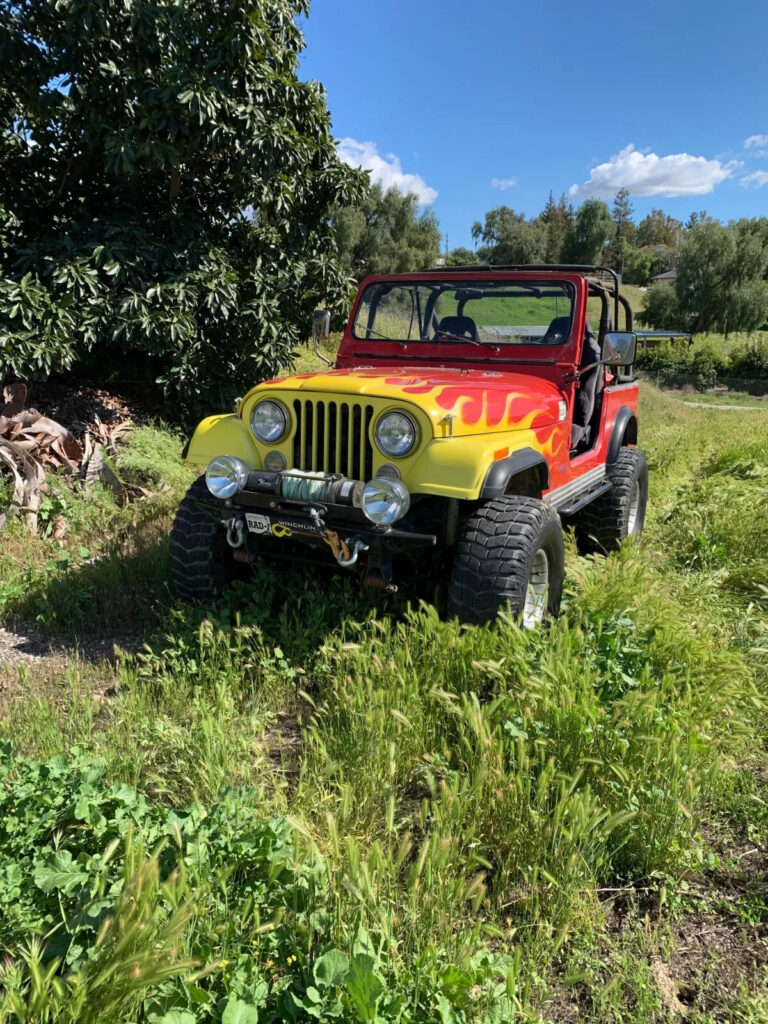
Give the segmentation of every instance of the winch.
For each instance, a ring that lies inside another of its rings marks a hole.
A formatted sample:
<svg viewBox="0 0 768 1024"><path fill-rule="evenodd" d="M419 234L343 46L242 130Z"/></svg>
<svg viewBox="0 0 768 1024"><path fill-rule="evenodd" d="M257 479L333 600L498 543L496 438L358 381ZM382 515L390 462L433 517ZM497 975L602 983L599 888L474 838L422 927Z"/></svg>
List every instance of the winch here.
<svg viewBox="0 0 768 1024"><path fill-rule="evenodd" d="M275 472L267 470L255 470L248 474L246 490L277 495L296 500L342 505L358 508L362 506L364 483L336 474L295 470Z"/></svg>

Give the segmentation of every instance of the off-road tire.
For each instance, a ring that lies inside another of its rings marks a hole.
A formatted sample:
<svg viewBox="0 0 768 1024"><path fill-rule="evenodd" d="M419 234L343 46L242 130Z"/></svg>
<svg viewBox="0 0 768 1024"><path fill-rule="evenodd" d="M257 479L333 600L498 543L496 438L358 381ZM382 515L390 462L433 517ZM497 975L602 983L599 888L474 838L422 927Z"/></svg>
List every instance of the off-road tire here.
<svg viewBox="0 0 768 1024"><path fill-rule="evenodd" d="M648 473L646 457L639 448L621 447L615 462L607 467L607 478L613 485L611 489L584 508L574 519L575 534L578 551L583 555L597 553L608 554L616 550L629 535L639 536L643 529L648 495Z"/></svg>
<svg viewBox="0 0 768 1024"><path fill-rule="evenodd" d="M198 502L203 501L210 505L216 501L209 492L204 476L200 476L191 486L179 506L170 535L170 551L171 575L177 591L181 597L190 602L202 602L215 598L237 574L237 566L227 543L225 530L207 513L198 507Z"/></svg>
<svg viewBox="0 0 768 1024"><path fill-rule="evenodd" d="M558 514L550 507L538 499L514 495L492 499L478 507L467 520L455 554L448 592L448 614L468 624L484 624L494 620L499 611L509 606L512 613L522 619L532 567L539 552L543 550L547 557L549 579L543 611L544 615L557 615L561 600L564 571L564 547L562 529Z"/></svg>

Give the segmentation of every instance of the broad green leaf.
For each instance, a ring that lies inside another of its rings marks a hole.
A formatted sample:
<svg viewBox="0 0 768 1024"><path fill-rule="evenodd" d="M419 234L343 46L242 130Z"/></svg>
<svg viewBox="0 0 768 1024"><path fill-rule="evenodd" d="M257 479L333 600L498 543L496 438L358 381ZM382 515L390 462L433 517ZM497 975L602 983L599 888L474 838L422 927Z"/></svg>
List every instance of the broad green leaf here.
<svg viewBox="0 0 768 1024"><path fill-rule="evenodd" d="M236 998L230 998L227 1003L222 1016L222 1024L258 1024L258 1011L257 1007Z"/></svg>
<svg viewBox="0 0 768 1024"><path fill-rule="evenodd" d="M35 884L44 892L59 890L67 894L71 893L74 889L85 884L89 879L89 874L73 861L72 854L67 850L59 850L48 859L47 863L40 864L35 868L34 875Z"/></svg>
<svg viewBox="0 0 768 1024"><path fill-rule="evenodd" d="M378 1003L385 990L382 982L375 973L375 959L367 954L360 953L355 955L352 959L349 971L345 981L345 986L354 1008L357 1020L361 1022L375 1021L377 1014Z"/></svg>
<svg viewBox="0 0 768 1024"><path fill-rule="evenodd" d="M341 983L349 968L349 961L347 956L341 951L333 949L319 957L313 966L313 976L319 987L330 987Z"/></svg>

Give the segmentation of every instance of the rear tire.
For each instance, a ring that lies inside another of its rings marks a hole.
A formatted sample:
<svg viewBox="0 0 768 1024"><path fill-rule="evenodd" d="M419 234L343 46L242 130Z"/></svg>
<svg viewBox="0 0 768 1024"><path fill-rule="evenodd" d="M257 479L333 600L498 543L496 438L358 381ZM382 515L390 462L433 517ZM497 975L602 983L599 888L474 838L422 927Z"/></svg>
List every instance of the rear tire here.
<svg viewBox="0 0 768 1024"><path fill-rule="evenodd" d="M533 628L547 616L557 614L560 606L564 572L564 548L561 524L557 513L542 501L533 498L511 495L491 500L477 508L467 521L457 548L450 579L448 602L449 615L469 624L483 624L493 621L501 610L508 606L524 627Z"/></svg>
<svg viewBox="0 0 768 1024"><path fill-rule="evenodd" d="M171 575L177 591L181 597L190 602L203 602L214 598L237 576L237 567L226 539L226 532L217 521L197 506L202 501L210 505L218 501L209 493L204 476L200 476L191 486L180 504L170 535Z"/></svg>
<svg viewBox="0 0 768 1024"><path fill-rule="evenodd" d="M607 467L607 477L612 483L612 489L584 508L575 518L574 523L577 547L581 556L596 553L607 554L616 550L627 537L640 535L643 529L648 497L648 473L646 457L639 448L621 447L615 462Z"/></svg>

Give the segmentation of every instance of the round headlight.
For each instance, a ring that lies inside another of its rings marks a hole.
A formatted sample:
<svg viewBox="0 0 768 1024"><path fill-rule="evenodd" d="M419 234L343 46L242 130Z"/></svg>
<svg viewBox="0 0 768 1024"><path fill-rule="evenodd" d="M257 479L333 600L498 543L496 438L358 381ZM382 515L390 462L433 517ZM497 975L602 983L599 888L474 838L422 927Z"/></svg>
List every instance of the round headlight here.
<svg viewBox="0 0 768 1024"><path fill-rule="evenodd" d="M410 506L410 496L408 490L402 481L386 477L376 477L364 485L362 496L362 508L365 515L370 521L380 525L388 525L402 518L407 512Z"/></svg>
<svg viewBox="0 0 768 1024"><path fill-rule="evenodd" d="M231 456L223 455L214 458L208 466L205 474L207 487L213 496L220 499L227 499L232 497L246 486L249 470L242 461Z"/></svg>
<svg viewBox="0 0 768 1024"><path fill-rule="evenodd" d="M271 400L265 400L256 404L251 413L250 420L251 428L257 439L267 444L277 443L285 435L288 425L288 415L286 409L278 402Z"/></svg>
<svg viewBox="0 0 768 1024"><path fill-rule="evenodd" d="M417 430L415 422L406 413L396 411L384 414L378 421L375 428L375 437L377 445L384 454L390 457L402 457L408 454L414 447L417 437Z"/></svg>

